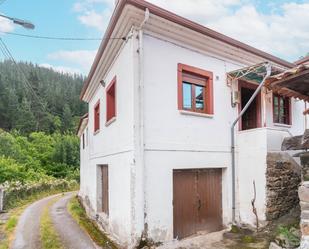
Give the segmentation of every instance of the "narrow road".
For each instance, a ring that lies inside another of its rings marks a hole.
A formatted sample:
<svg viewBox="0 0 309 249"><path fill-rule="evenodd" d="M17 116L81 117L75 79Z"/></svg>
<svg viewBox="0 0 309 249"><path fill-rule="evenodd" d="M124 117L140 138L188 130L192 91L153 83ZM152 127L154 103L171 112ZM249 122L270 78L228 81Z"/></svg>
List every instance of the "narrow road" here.
<svg viewBox="0 0 309 249"><path fill-rule="evenodd" d="M41 249L40 236L40 218L43 210L50 200L60 195L55 195L40 200L34 203L27 207L19 219L18 224L16 228L15 239L12 245L12 249Z"/></svg>
<svg viewBox="0 0 309 249"><path fill-rule="evenodd" d="M58 233L65 249L96 249L98 248L87 234L84 232L70 215L67 210L68 201L76 194L74 193L67 193L51 206L50 213L55 229ZM52 199L59 197L59 195L55 195L40 200L27 207L19 219L11 249L41 249L40 232L40 219L44 209Z"/></svg>
<svg viewBox="0 0 309 249"><path fill-rule="evenodd" d="M90 238L79 226L67 211L67 205L69 201L73 196L73 194L67 194L62 198L55 203L51 208L50 212L52 220L56 230L57 230L63 243L65 248L70 249L95 249L100 247L96 247L94 243Z"/></svg>

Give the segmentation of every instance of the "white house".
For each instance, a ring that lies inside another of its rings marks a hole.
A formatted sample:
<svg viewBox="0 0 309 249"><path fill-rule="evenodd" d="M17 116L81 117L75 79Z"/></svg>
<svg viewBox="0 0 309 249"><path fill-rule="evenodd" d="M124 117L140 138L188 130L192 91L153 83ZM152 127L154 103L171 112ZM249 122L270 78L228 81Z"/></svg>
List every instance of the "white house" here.
<svg viewBox="0 0 309 249"><path fill-rule="evenodd" d="M259 84L246 78L237 81L238 69L253 70L260 77L257 68L263 68L263 62L270 63L275 70L291 69L295 65L235 40L142 0L120 0L117 4L82 92L81 99L89 104L89 115L83 117L78 133L81 138L81 180L80 195L89 213L124 247L132 247L142 235L152 240L164 242L176 238L180 239L201 231L211 232L219 230L234 222L254 224L255 220L251 204L253 193L252 181L256 182L257 189L256 206L261 221L266 220L266 159L268 151L280 151L282 139L287 136L302 134L305 128L304 111L304 102L275 95L264 87L235 127L236 151L235 155L236 177L232 179L231 140L231 125ZM246 67L260 64L252 69Z"/></svg>

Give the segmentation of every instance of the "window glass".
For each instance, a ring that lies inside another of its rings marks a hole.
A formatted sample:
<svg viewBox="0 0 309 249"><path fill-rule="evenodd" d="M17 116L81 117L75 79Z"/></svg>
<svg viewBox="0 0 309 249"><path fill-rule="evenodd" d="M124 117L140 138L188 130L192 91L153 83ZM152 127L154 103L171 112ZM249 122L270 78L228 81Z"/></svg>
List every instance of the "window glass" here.
<svg viewBox="0 0 309 249"><path fill-rule="evenodd" d="M191 84L184 82L183 83L183 108L186 109L192 109L192 84Z"/></svg>
<svg viewBox="0 0 309 249"><path fill-rule="evenodd" d="M195 97L196 109L199 110L204 110L204 87L200 86L195 86Z"/></svg>

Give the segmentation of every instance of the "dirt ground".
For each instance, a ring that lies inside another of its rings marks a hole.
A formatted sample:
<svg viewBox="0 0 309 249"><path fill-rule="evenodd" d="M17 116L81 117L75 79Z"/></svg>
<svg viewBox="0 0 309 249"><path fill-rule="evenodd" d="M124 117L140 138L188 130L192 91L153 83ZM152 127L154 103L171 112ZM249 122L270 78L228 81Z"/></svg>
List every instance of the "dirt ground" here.
<svg viewBox="0 0 309 249"><path fill-rule="evenodd" d="M265 227L261 229L258 233L252 229L244 228L238 229L240 228L234 227L231 231L231 228L218 232L207 234L199 234L195 236L187 238L183 240L179 241L176 240L162 245L156 248L163 249L215 249L268 249L270 242L275 241L278 237L278 228L283 226L284 227L292 227L290 226L298 227L299 222L300 212L299 207L297 207L288 214L269 224Z"/></svg>

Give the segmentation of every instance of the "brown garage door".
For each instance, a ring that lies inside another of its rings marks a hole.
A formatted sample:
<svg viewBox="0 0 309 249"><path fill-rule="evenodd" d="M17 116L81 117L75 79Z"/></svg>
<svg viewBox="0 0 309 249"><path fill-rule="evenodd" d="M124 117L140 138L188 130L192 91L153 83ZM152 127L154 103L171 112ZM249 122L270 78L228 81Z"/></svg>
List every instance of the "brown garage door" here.
<svg viewBox="0 0 309 249"><path fill-rule="evenodd" d="M222 177L222 169L197 169L189 170L174 170L173 175L173 200L174 232L174 237L180 239L191 235L201 231L212 232L220 230L222 227L222 189L221 185Z"/></svg>

